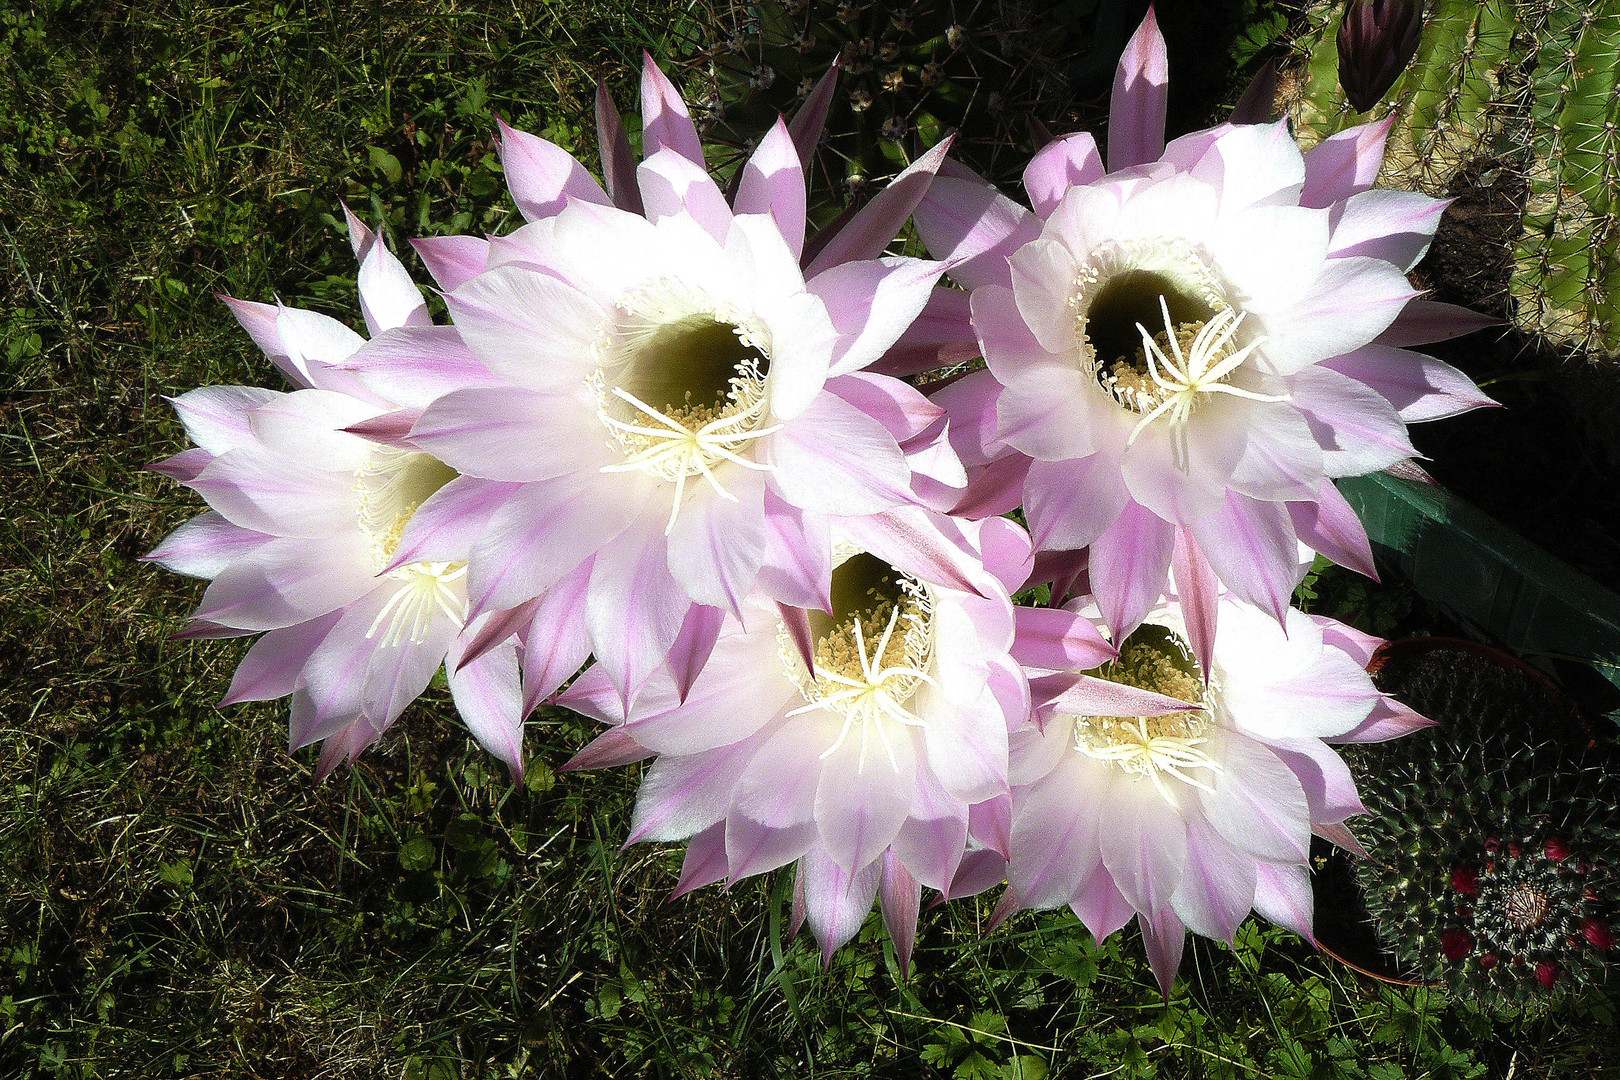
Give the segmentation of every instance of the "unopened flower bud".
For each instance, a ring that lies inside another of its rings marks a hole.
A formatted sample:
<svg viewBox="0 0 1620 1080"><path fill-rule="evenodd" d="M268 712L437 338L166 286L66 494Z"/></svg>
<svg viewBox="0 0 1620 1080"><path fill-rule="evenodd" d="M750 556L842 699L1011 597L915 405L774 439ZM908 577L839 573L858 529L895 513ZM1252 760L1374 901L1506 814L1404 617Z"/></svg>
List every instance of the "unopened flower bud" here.
<svg viewBox="0 0 1620 1080"><path fill-rule="evenodd" d="M1423 23L1422 0L1348 0L1337 36L1339 80L1349 102L1356 111L1364 112L1372 108L1391 87L1410 62L1418 47Z"/></svg>
<svg viewBox="0 0 1620 1080"><path fill-rule="evenodd" d="M1607 952L1613 945L1613 938L1607 924L1603 919L1593 916L1589 916L1582 920L1581 928L1583 936L1588 943L1601 952Z"/></svg>

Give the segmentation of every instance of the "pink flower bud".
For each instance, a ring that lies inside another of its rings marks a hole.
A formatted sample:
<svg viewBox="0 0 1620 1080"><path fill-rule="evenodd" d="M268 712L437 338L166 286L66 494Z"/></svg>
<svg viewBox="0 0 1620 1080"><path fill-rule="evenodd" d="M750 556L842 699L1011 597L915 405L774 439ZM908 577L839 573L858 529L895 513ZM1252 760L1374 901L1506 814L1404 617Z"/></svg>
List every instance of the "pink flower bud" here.
<svg viewBox="0 0 1620 1080"><path fill-rule="evenodd" d="M1560 838L1554 837L1547 840L1544 849L1545 857L1553 862L1562 861L1570 856L1571 850L1567 843Z"/></svg>
<svg viewBox="0 0 1620 1080"><path fill-rule="evenodd" d="M1586 941L1601 952L1606 952L1613 946L1613 938L1608 926L1603 919L1593 916L1588 916L1582 920L1582 934Z"/></svg>
<svg viewBox="0 0 1620 1080"><path fill-rule="evenodd" d="M1456 928L1451 928L1443 932L1441 938L1441 947L1446 956L1453 961L1460 960L1471 952L1474 946L1474 938L1464 930Z"/></svg>
<svg viewBox="0 0 1620 1080"><path fill-rule="evenodd" d="M1537 980L1545 990L1551 990L1560 973L1558 966L1551 961L1543 960L1538 963L1535 974Z"/></svg>
<svg viewBox="0 0 1620 1080"><path fill-rule="evenodd" d="M1348 0L1337 36L1339 81L1352 107L1360 113L1371 109L1388 91L1410 62L1418 47L1423 24L1421 0Z"/></svg>
<svg viewBox="0 0 1620 1080"><path fill-rule="evenodd" d="M1471 868L1464 866L1453 869L1450 880L1452 888L1459 893L1467 895L1477 895L1479 890L1477 874Z"/></svg>

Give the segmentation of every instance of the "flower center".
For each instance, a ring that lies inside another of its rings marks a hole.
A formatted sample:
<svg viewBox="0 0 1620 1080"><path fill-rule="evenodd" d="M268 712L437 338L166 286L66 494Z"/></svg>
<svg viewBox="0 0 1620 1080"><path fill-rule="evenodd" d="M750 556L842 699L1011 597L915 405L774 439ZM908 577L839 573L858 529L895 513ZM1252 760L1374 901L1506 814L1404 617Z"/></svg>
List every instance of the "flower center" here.
<svg viewBox="0 0 1620 1080"><path fill-rule="evenodd" d="M600 328L595 349L598 366L587 381L596 398L599 418L623 461L603 467L604 472L639 471L676 485L666 534L674 528L688 478L700 475L721 497L736 501L715 472L724 463L767 472L771 466L752 460L747 444L779 430L780 425L769 425L767 382L770 364L767 332L752 319L677 281L658 281L622 297Z"/></svg>
<svg viewBox="0 0 1620 1080"><path fill-rule="evenodd" d="M397 585L367 631L367 640L381 633L383 647L396 647L407 639L414 644L423 641L433 618L440 612L459 626L464 624L467 606L464 582L466 562L416 562L382 573L393 558L405 528L421 503L459 474L429 454L379 446L372 450L365 463L356 471L354 487L360 530L369 543L372 569Z"/></svg>
<svg viewBox="0 0 1620 1080"><path fill-rule="evenodd" d="M863 770L870 739L875 737L898 772L892 738L899 733L895 727L920 727L925 722L907 706L920 685L935 682L929 671L934 657L933 598L929 587L866 552L847 556L832 572L833 614L809 611L814 667L808 672L784 625L778 630L779 651L789 677L795 682L807 704L788 713L789 717L822 709L843 719L837 739L820 757L829 758L859 727L861 748L858 770Z"/></svg>
<svg viewBox="0 0 1620 1080"><path fill-rule="evenodd" d="M1172 808L1177 803L1165 781L1166 776L1209 792L1208 782L1190 774L1193 769L1219 772L1222 766L1200 747L1207 743L1211 720L1207 709L1154 717L1087 716L1075 718L1074 738L1076 749L1083 755L1112 765L1137 778L1147 777ZM1125 640L1117 659L1089 673L1116 683L1163 694L1190 703L1207 704L1207 696L1194 658L1180 635L1166 628L1146 623Z"/></svg>
<svg viewBox="0 0 1620 1080"><path fill-rule="evenodd" d="M1140 415L1127 440L1132 445L1145 429L1162 418L1168 423L1175 460L1184 471L1188 466L1186 422L1208 394L1221 393L1261 401L1280 401L1287 397L1263 395L1229 383L1232 375L1252 356L1265 338L1241 333L1244 315L1229 304L1219 280L1185 242L1159 240L1104 244L1089 254L1082 263L1072 298L1083 366L1118 405Z"/></svg>
<svg viewBox="0 0 1620 1080"><path fill-rule="evenodd" d="M1548 899L1543 893L1526 883L1519 883L1510 888L1503 897L1502 906L1504 919L1516 930L1526 931L1540 924L1546 917L1549 905Z"/></svg>

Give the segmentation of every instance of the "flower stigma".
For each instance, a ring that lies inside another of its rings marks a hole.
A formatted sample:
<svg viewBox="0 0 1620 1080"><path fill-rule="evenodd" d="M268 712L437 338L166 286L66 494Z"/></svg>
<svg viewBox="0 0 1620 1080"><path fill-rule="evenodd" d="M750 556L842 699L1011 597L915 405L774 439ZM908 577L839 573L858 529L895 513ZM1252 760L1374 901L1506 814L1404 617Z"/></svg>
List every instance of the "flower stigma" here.
<svg viewBox="0 0 1620 1080"><path fill-rule="evenodd" d="M938 685L929 671L934 653L933 596L929 587L868 554L860 553L848 558L833 570L833 615L810 611L814 665L808 672L784 625L778 632L779 652L786 670L808 703L787 713L788 717L825 710L843 721L836 740L819 756L823 761L841 748L858 726L861 738L858 771L863 773L870 740L875 735L895 772L899 767L892 740L892 726L921 727L926 722L907 706L921 684Z"/></svg>
<svg viewBox="0 0 1620 1080"><path fill-rule="evenodd" d="M1182 472L1189 468L1187 421L1207 394L1222 393L1258 401L1288 400L1232 385L1229 380L1266 340L1241 334L1244 315L1231 305L1219 277L1185 241L1159 239L1106 243L1083 259L1071 296L1082 368L1118 406L1140 415L1128 438L1129 446L1155 421L1167 416L1173 459ZM1150 333L1144 324L1164 327Z"/></svg>
<svg viewBox="0 0 1620 1080"><path fill-rule="evenodd" d="M587 379L611 445L623 455L623 461L602 467L601 472L639 472L676 484L665 534L673 531L690 477L702 477L720 497L737 502L715 471L724 463L761 472L773 468L748 456L747 444L780 430L780 425L768 425L769 401L766 382L769 370L768 332L749 317L677 281L652 282L622 298L599 329L595 350L598 366Z"/></svg>
<svg viewBox="0 0 1620 1080"><path fill-rule="evenodd" d="M409 520L424 501L458 474L429 454L377 445L356 472L354 486L360 530L367 543L374 572L397 585L364 636L369 640L382 633L382 647L398 647L405 639L414 644L424 641L434 616L442 613L458 627L464 625L467 608L465 585L460 583L468 571L466 562L421 561L388 570Z"/></svg>
<svg viewBox="0 0 1620 1080"><path fill-rule="evenodd" d="M1154 717L1075 716L1074 747L1087 757L1112 765L1137 778L1147 777L1172 809L1178 805L1165 780L1165 776L1213 794L1208 782L1190 773L1195 770L1221 771L1221 765L1205 749L1211 724L1208 708ZM1207 706L1206 692L1190 651L1179 635L1165 628L1147 623L1131 634L1121 648L1119 658L1089 673L1118 684L1156 692L1185 702Z"/></svg>

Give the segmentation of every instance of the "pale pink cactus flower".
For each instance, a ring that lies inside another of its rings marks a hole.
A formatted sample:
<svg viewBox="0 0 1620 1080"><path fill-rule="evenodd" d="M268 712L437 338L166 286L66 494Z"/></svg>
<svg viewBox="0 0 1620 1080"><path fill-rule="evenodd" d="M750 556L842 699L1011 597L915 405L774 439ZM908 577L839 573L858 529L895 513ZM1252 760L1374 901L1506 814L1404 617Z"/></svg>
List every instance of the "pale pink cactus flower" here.
<svg viewBox="0 0 1620 1080"><path fill-rule="evenodd" d="M1377 690L1365 669L1380 641L1332 620L1289 609L1281 626L1272 615L1227 594L1219 600L1221 629L1208 667L1201 664L1191 648L1189 625L1212 614L1162 599L1121 646L1118 657L1088 675L1171 701L1150 712L1108 701L1092 681L1074 688L1075 670L1028 665L1037 724L1011 737L1009 769L1014 805L1006 872L1010 885L997 910L998 919L1020 908L1071 907L1099 942L1136 917L1154 973L1167 996L1182 953L1186 930L1229 943L1250 910L1313 940L1309 855L1312 833L1364 855L1343 822L1363 810L1351 773L1331 744L1384 741L1431 723ZM1102 628L1101 611L1091 601L1077 601L1051 615ZM982 867L975 888L988 884Z"/></svg>
<svg viewBox="0 0 1620 1080"><path fill-rule="evenodd" d="M1331 480L1381 470L1416 456L1405 426L1489 404L1462 372L1406 346L1456 336L1492 321L1461 309L1421 300L1405 275L1427 250L1447 202L1412 193L1370 189L1379 170L1388 122L1345 130L1302 154L1285 124L1223 124L1164 143L1167 53L1151 9L1120 60L1111 104L1107 170L1090 134L1073 134L1044 146L1023 173L1033 210L1020 206L960 167L947 165L915 213L921 237L971 295L972 324L989 370L968 375L934 396L951 414L955 444L974 480L964 504L995 513L1022 502L1038 551L1089 549L1090 579L1104 617L1117 634L1128 634L1158 602L1173 563L1188 588L1210 590L1216 581L1283 621L1293 583L1297 541L1368 576L1374 572L1367 534ZM1211 641L1195 635L1194 650L1207 664Z"/></svg>
<svg viewBox="0 0 1620 1080"><path fill-rule="evenodd" d="M482 626L467 616L466 551L427 561L396 561L397 544L415 509L456 475L446 464L405 444L388 445L354 433L400 431L446 386L494 382L470 357L452 382L435 384L430 373L404 380L355 374L338 366L367 350L416 349L424 339L453 350L454 330L432 326L422 295L381 240L350 213L350 238L360 262L359 295L370 342L337 320L312 311L224 298L243 326L297 389L290 393L242 386L204 387L172 402L195 447L153 467L203 494L211 509L173 531L147 558L177 572L211 581L184 637L229 637L265 632L243 657L224 700L226 704L291 696L290 748L324 741L317 769L320 777L373 744L423 690L446 659L449 689L474 738L522 778L521 702L516 642L503 639L470 663L461 660Z"/></svg>
<svg viewBox="0 0 1620 1080"><path fill-rule="evenodd" d="M782 608L762 596L725 618L709 660L684 697L668 667L649 680L627 717L609 677L599 666L585 671L558 701L613 726L569 763L573 767L599 767L655 757L641 784L628 841L688 841L678 894L718 880L737 880L797 862L795 924L806 918L827 957L853 936L878 896L903 969L909 964L922 887L944 891L957 875L970 844L1005 856L1010 801L1006 772L1008 731L1028 724L1029 695L1013 646L1021 616L1032 615L1039 625L1021 634L1090 667L1114 654L1090 625L1061 640L1045 640L1045 612L1014 608L1008 596L1031 572L1030 540L1021 528L1001 518L969 523L912 507L865 517L836 519L831 613Z"/></svg>
<svg viewBox="0 0 1620 1080"><path fill-rule="evenodd" d="M648 57L642 79L644 161L636 166L620 120L604 90L598 99L605 188L562 147L503 126L500 152L515 202L529 224L489 241L458 237L422 241L416 246L438 280L460 338L498 384L457 389L428 404L407 438L463 474L424 503L405 531L395 560L437 560L470 541L466 583L471 615L509 610L487 643L521 630L528 648L529 702L548 696L591 652L626 706L668 659L684 690L702 667L726 612L738 617L755 589L791 606L820 606L830 574L826 516L869 514L924 498L954 503L966 478L945 437L944 413L898 379L868 372L927 306L945 264L883 255L943 159L943 145L922 158L835 230L806 239L806 157L818 138L832 86L831 73L791 125L778 121L745 165L729 198L709 175L693 123L675 88ZM433 355L357 356L353 371L436 370Z"/></svg>

